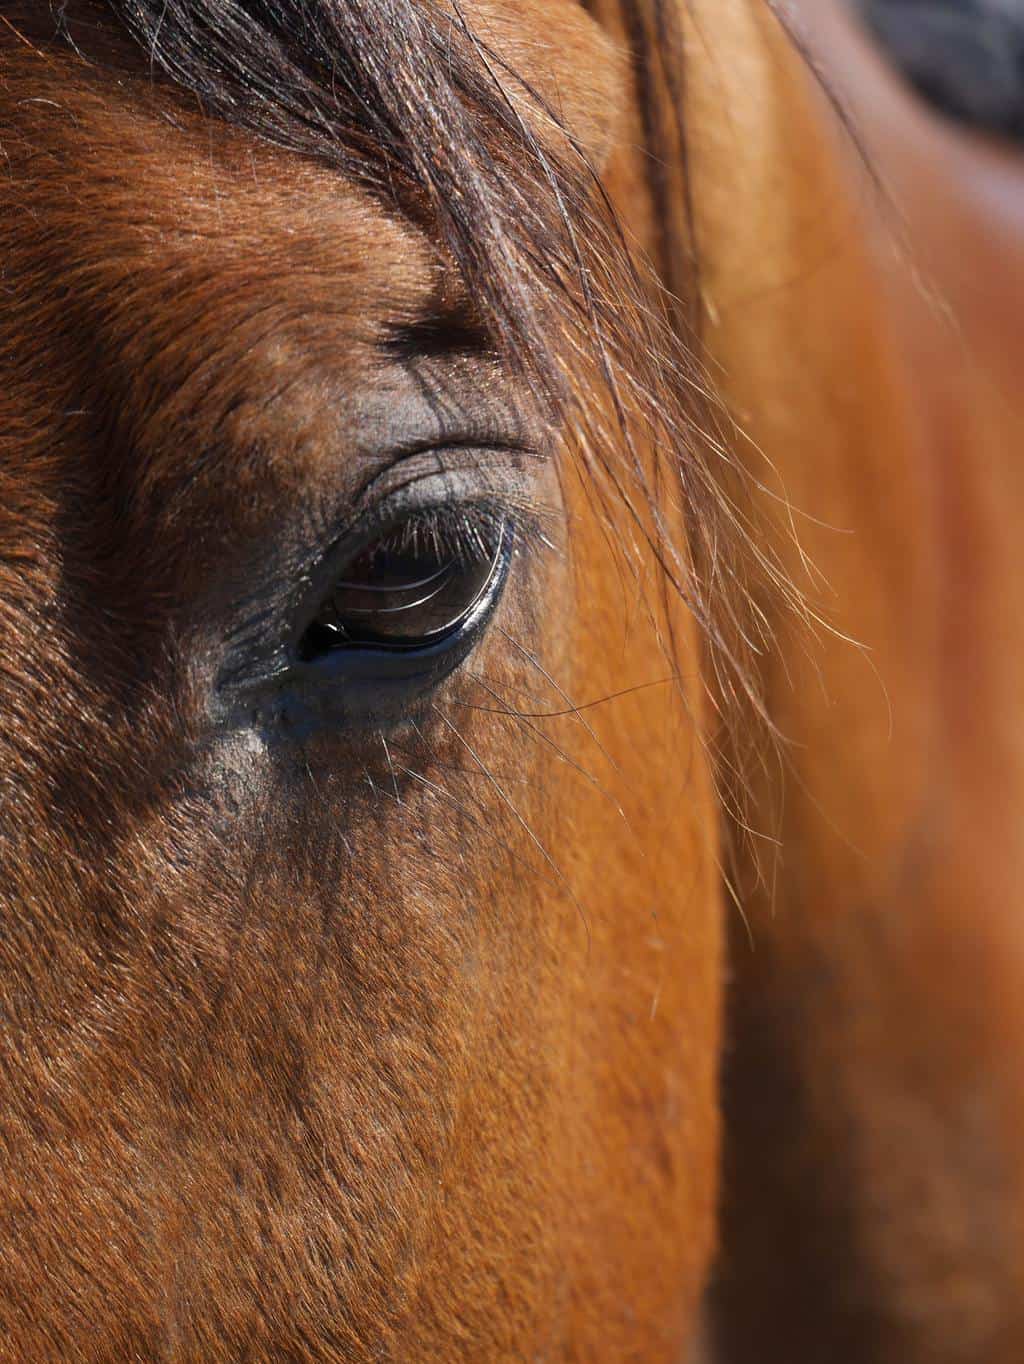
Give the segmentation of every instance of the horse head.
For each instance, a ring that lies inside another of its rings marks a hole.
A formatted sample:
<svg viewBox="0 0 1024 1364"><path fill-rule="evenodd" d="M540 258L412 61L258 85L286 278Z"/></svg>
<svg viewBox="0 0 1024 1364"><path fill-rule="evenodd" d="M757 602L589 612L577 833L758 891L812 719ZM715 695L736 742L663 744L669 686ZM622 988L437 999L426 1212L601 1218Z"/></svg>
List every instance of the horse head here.
<svg viewBox="0 0 1024 1364"><path fill-rule="evenodd" d="M942 121L836 8L781 17L764 0L74 0L52 5L0 3L0 264L0 924L0 1144L5 1162L0 1270L0 1355L16 1360L639 1360L675 1364L697 1339L717 1239L724 1243L708 1346L726 1359L1016 1359L1021 1277L1015 1212L1019 949L1008 905L1017 880L1019 636L1019 401L1020 154ZM910 64L873 3L875 32Z"/></svg>

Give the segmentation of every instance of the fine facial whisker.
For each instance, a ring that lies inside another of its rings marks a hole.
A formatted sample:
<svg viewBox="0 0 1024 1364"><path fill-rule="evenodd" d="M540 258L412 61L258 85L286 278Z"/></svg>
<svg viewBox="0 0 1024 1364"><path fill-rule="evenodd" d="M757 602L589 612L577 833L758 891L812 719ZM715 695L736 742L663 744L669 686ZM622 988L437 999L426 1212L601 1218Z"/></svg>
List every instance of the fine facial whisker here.
<svg viewBox="0 0 1024 1364"><path fill-rule="evenodd" d="M559 889L563 889L563 880L558 879L556 867L556 876L549 876L540 868L521 855L508 840L502 839L495 834L493 828L444 787L417 771L402 764L397 764L396 769L434 794L449 803L476 827L486 832L506 852L520 865L547 884Z"/></svg>
<svg viewBox="0 0 1024 1364"><path fill-rule="evenodd" d="M618 765L587 720L577 710L572 699L556 681L535 656L506 631L499 626L497 628L519 654L523 657L540 673L556 692L568 708L568 713L574 716L605 758L615 770L619 770Z"/></svg>
<svg viewBox="0 0 1024 1364"><path fill-rule="evenodd" d="M559 760L572 768L598 791L607 800L629 829L633 832L629 820L622 807L595 775L579 763L539 727L531 722L532 717L526 712L522 712L506 703L501 695L478 674L474 679L482 687L503 707L497 712L520 722L534 738L551 748ZM473 706L473 709L485 710L492 713L499 708Z"/></svg>
<svg viewBox="0 0 1024 1364"><path fill-rule="evenodd" d="M478 765L502 803L511 813L552 870L564 890L576 908L585 930L588 954L591 946L591 930L579 900L564 874L548 850L537 836L521 813L512 802L473 747L446 715L436 707L432 707L434 712Z"/></svg>
<svg viewBox="0 0 1024 1364"><path fill-rule="evenodd" d="M546 711L499 710L495 713L509 713L522 720L562 718L572 716L578 716L582 713L621 698L649 689L674 683L680 681L678 673L647 682L633 685L583 703L573 704L563 709ZM461 707L485 712L495 712L494 708L467 702L456 701ZM481 685L485 685L477 674L477 679Z"/></svg>
<svg viewBox="0 0 1024 1364"><path fill-rule="evenodd" d="M397 778L395 771L389 746L385 735L381 733L380 738L387 763L393 786L395 799L398 805L402 804Z"/></svg>
<svg viewBox="0 0 1024 1364"><path fill-rule="evenodd" d="M431 767L439 771L473 779L480 780L483 775L478 768L431 758ZM497 773L503 781L520 784L527 788L534 785L530 777L518 772L506 772L502 771ZM408 749L399 744L393 744L392 753L404 757L417 757L415 750Z"/></svg>

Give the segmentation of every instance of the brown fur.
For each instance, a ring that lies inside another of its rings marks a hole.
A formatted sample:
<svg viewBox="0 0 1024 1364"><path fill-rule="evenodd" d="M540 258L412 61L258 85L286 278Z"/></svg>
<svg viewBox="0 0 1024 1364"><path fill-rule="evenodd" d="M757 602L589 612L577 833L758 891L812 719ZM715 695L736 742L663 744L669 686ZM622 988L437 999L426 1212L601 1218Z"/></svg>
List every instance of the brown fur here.
<svg viewBox="0 0 1024 1364"><path fill-rule="evenodd" d="M39 38L25 21L3 36L2 584L4 1156L0 1357L12 1360L674 1359L703 1282L714 1198L719 892L711 785L699 735L700 690L666 685L665 620L693 656L694 626L676 605L637 610L592 491L563 451L561 481L572 552L523 565L469 676L382 743L342 736L281 747L210 728L205 711L224 637L253 586L300 570L308 510L334 506L368 466L360 394L379 389L381 328L420 315L438 295L438 262L422 232L328 170L270 149L182 106L100 34L83 60ZM618 60L583 14L566 4L550 59L575 127L600 143ZM518 381L480 358L470 378L509 397ZM531 52L540 19L525 5L508 42ZM575 718L566 708L633 687L642 689ZM607 60L607 82L573 78ZM118 84L101 64L112 51L124 73Z"/></svg>
<svg viewBox="0 0 1024 1364"><path fill-rule="evenodd" d="M848 110L863 145L858 152L788 38L761 5L719 0L695 8L704 59L694 58L689 122L711 345L731 404L750 440L737 446L777 495L777 542L792 544L792 527L821 578L808 577L793 551L789 563L827 623L812 639L788 627L766 672L769 707L784 736L786 776L761 786L759 827L780 837L778 857L741 869L747 926L736 923L724 1104L728 1132L718 1346L723 1359L1007 1364L1024 1357L1024 1246L1020 1063L1022 1053L1019 814L1024 800L1020 703L1024 674L1021 598L1022 440L1020 301L1024 294L1024 164L1018 151L985 144L913 100L833 5L802 5L796 15L826 82Z"/></svg>
<svg viewBox="0 0 1024 1364"><path fill-rule="evenodd" d="M748 775L753 828L781 839L777 864L736 835L735 879L755 950L738 934L729 994L724 1211L713 1346L723 1361L1016 1361L1021 1352L1019 874L1019 470L1020 165L913 110L844 26L823 21L813 48L862 119L868 152L907 218L904 241L812 73L760 0L717 0L659 9L609 0L490 0L465 7L519 112L554 159L582 152L597 164L628 239L678 291L676 326L699 319L748 477L693 439L701 407L686 405L688 444L613 401L635 399L560 313L560 364L587 411L565 405L539 489L557 551L521 555L495 622L470 662L415 717L384 735L327 734L287 743L209 720L220 659L249 602L290 583L373 466L375 420L404 382L380 360L382 337L445 310L476 318L423 203L351 180L325 155L298 154L202 112L85 2L68 6L77 56L34 6L4 6L0 45L0 284L0 1010L0 1359L14 1361L580 1360L675 1364L693 1342L714 1247L718 1157L723 853L718 828L731 769ZM431 360L452 389L529 414L533 380L511 348ZM749 764L759 695L782 736L786 796ZM674 30L686 37L685 130L672 119L673 71L622 60L627 48L671 51ZM750 583L779 646L747 673L738 642ZM795 627L786 572L835 631ZM634 277L599 284L642 327ZM710 470L735 502L723 523ZM677 486L653 434L680 456ZM825 577L807 579L797 538Z"/></svg>

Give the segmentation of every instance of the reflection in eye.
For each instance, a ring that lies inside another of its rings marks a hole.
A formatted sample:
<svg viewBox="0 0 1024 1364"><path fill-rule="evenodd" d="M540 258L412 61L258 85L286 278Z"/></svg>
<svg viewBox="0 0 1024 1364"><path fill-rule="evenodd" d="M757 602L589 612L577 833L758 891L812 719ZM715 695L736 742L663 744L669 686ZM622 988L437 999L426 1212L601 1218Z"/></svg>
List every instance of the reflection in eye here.
<svg viewBox="0 0 1024 1364"><path fill-rule="evenodd" d="M406 651L426 648L458 633L493 595L503 580L511 531L510 522L491 513L462 511L454 515L435 512L413 514L393 525L357 553L345 567L300 641L299 656L305 662L339 649L367 647Z"/></svg>

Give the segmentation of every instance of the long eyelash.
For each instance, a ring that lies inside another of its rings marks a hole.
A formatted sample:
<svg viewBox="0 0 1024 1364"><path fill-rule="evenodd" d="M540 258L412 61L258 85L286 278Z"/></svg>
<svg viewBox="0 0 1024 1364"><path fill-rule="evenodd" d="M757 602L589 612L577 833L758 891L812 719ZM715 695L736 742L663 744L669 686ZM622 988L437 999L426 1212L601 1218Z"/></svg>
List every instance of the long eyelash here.
<svg viewBox="0 0 1024 1364"><path fill-rule="evenodd" d="M511 521L519 547L551 549L553 541L543 528L552 515L534 504L481 501L441 504L413 511L394 527L388 538L393 549L413 554L427 552L441 561L448 560L457 563L476 562L492 553L507 524Z"/></svg>

